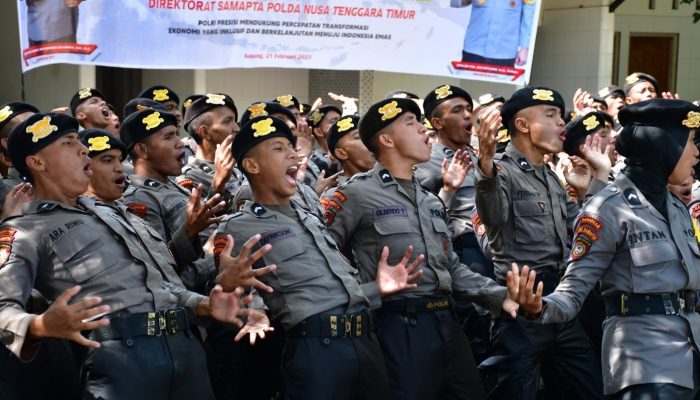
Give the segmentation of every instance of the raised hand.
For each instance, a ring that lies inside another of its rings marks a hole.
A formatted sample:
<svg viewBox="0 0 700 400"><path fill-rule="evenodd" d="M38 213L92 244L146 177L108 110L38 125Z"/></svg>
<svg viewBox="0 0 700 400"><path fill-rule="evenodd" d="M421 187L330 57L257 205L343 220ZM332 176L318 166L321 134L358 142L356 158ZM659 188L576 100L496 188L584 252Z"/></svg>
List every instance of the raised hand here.
<svg viewBox="0 0 700 400"><path fill-rule="evenodd" d="M458 148L448 166L448 160L445 158L442 163L441 172L443 180L443 190L447 192L452 192L458 190L461 186L469 171L472 168L471 161L468 151L459 149Z"/></svg>
<svg viewBox="0 0 700 400"><path fill-rule="evenodd" d="M573 99L574 109L577 115L582 115L586 113L588 109L592 106L592 98L590 94L586 91L580 88L576 90Z"/></svg>
<svg viewBox="0 0 700 400"><path fill-rule="evenodd" d="M316 181L314 186L314 190L318 196L321 196L329 187L333 187L337 185L338 178L342 172L339 172L326 178L325 177L325 170L322 170L319 175Z"/></svg>
<svg viewBox="0 0 700 400"><path fill-rule="evenodd" d="M216 283L222 286L225 290L230 291L237 287L253 287L261 291L272 292L272 288L259 281L257 277L270 273L276 269L276 265L272 264L263 268L253 269L253 264L272 249L271 245L267 244L251 254L251 250L262 237L258 234L249 239L242 248L240 253L236 258L230 256L234 246L234 239L229 234L225 238L225 242L222 247L220 241L215 246L214 254L219 269L219 273L216 278ZM224 238L220 237L217 241Z"/></svg>
<svg viewBox="0 0 700 400"><path fill-rule="evenodd" d="M270 322L265 312L261 310L250 309L247 319L247 323L241 328L235 337L235 341L240 341L245 335L249 335L249 341L251 345L255 344L257 338L264 339L266 332L274 331L274 328L270 326Z"/></svg>
<svg viewBox="0 0 700 400"><path fill-rule="evenodd" d="M334 94L336 93L329 92L328 95L330 98L342 104L343 115L349 115L356 114L358 110L357 103L359 99L342 95Z"/></svg>
<svg viewBox="0 0 700 400"><path fill-rule="evenodd" d="M582 200L585 200L586 193L591 182L591 172L588 163L582 159L576 156L570 156L567 160L563 161L564 165L563 171L565 180L576 192L577 197Z"/></svg>
<svg viewBox="0 0 700 400"><path fill-rule="evenodd" d="M666 99L680 99L680 97L677 93L669 92L662 92L661 94L661 98Z"/></svg>
<svg viewBox="0 0 700 400"><path fill-rule="evenodd" d="M32 185L29 183L22 183L13 187L7 194L4 200L2 212L0 216L4 218L6 217L20 215L22 212L22 208L23 204L32 201L34 194Z"/></svg>
<svg viewBox="0 0 700 400"><path fill-rule="evenodd" d="M226 205L225 201L221 201L221 196L217 193L210 199L205 202L201 201L204 186L200 184L193 189L188 201L186 214L185 229L190 240L195 240L198 234L212 224L220 222L224 216L216 217L216 214L224 209Z"/></svg>
<svg viewBox="0 0 700 400"><path fill-rule="evenodd" d="M534 270L530 271L529 266L524 266L520 272L516 263L512 263L512 270L507 272L506 278L508 293L508 298L515 300L520 306L527 316L539 316L542 310L543 305L542 301L543 283L539 282L535 292L534 285L536 274Z"/></svg>
<svg viewBox="0 0 700 400"><path fill-rule="evenodd" d="M312 129L304 119L298 121L296 131L296 135L297 139L296 146L297 155L299 159L310 156L313 150L314 138L312 133Z"/></svg>
<svg viewBox="0 0 700 400"><path fill-rule="evenodd" d="M252 301L252 295L242 296L244 290L239 287L231 292L225 292L220 285L216 285L212 290L207 300L204 300L199 304L207 309L202 313L198 313L199 316L209 316L224 323L233 324L239 327L244 326L240 318L246 317L250 314L250 310L242 307Z"/></svg>
<svg viewBox="0 0 700 400"><path fill-rule="evenodd" d="M610 171L612 167L611 154L614 150L614 145L610 144L607 140L603 139L597 134L587 136L584 143L579 147L579 151L582 157L590 166L592 176L604 182L607 182Z"/></svg>
<svg viewBox="0 0 700 400"><path fill-rule="evenodd" d="M479 149L480 153L479 162L479 167L485 175L491 177L495 176L495 169L492 161L496 151L497 142L496 137L498 129L501 127L502 122L499 110L494 107L490 107L480 113L476 120L476 125L479 142Z"/></svg>
<svg viewBox="0 0 700 400"><path fill-rule="evenodd" d="M69 305L70 300L80 292L81 286L75 286L62 292L45 312L30 321L28 334L31 339L38 340L45 338L54 338L71 340L81 345L92 348L99 348L101 343L84 338L81 332L108 326L110 321L104 318L93 319L108 313L111 308L107 305L100 305L102 301L99 297L87 297Z"/></svg>
<svg viewBox="0 0 700 400"><path fill-rule="evenodd" d="M231 147L233 136L228 136L221 144L217 145L214 158L215 170L212 182L212 186L217 193L224 193L225 186L231 177L233 170L236 161L232 154Z"/></svg>
<svg viewBox="0 0 700 400"><path fill-rule="evenodd" d="M424 260L425 256L421 254L412 262L408 264L409 259L413 253L413 246L409 246L403 256L399 263L393 266L388 265L387 261L389 254L389 250L385 245L382 250L380 259L377 268L376 280L382 296L386 296L403 290L417 287L417 283L414 283L423 272L422 270L415 271L419 264Z"/></svg>

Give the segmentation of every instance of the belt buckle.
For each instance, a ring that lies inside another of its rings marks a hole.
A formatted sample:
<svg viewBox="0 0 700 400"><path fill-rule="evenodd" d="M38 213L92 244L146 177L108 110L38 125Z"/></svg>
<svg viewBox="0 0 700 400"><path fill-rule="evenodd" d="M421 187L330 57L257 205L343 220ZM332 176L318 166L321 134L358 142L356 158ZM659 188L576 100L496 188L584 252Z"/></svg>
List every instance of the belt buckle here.
<svg viewBox="0 0 700 400"><path fill-rule="evenodd" d="M177 331L179 327L178 328L177 321L177 310L173 309L166 311L167 319L167 324L168 326L166 330L166 335L172 335L176 334Z"/></svg>
<svg viewBox="0 0 700 400"><path fill-rule="evenodd" d="M352 333L352 316L347 316L343 318L345 323L344 326L344 337L351 337Z"/></svg>
<svg viewBox="0 0 700 400"><path fill-rule="evenodd" d="M164 332L167 336L167 321L163 312L158 312L158 322L160 330L159 334L156 336L161 336Z"/></svg>
<svg viewBox="0 0 700 400"><path fill-rule="evenodd" d="M358 337L362 336L362 315L356 315L355 317L354 315L355 329L355 336Z"/></svg>
<svg viewBox="0 0 700 400"><path fill-rule="evenodd" d="M621 294L620 301L620 314L621 316L625 316L629 313L629 309L626 306L626 302L628 299L628 295L626 294Z"/></svg>
<svg viewBox="0 0 700 400"><path fill-rule="evenodd" d="M672 299L669 293L662 293L661 296L664 308L665 314L668 315L675 315L677 314L675 309L673 303Z"/></svg>
<svg viewBox="0 0 700 400"><path fill-rule="evenodd" d="M156 336L156 313L154 312L148 312L147 315L147 333L146 331L147 336Z"/></svg>
<svg viewBox="0 0 700 400"><path fill-rule="evenodd" d="M332 337L337 337L338 335L338 317L334 315L329 316L330 328L330 333Z"/></svg>

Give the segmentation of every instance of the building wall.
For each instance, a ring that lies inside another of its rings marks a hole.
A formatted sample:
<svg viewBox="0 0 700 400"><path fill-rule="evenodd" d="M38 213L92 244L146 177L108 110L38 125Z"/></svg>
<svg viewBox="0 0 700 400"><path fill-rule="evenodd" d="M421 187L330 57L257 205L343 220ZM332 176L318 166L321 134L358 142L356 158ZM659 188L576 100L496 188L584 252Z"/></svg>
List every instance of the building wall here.
<svg viewBox="0 0 700 400"><path fill-rule="evenodd" d="M700 22L694 25L692 17L695 5L680 4L679 10L672 10L672 0L656 0L656 10L648 10L648 2L628 0L616 10L614 30L621 32L620 47L620 75L618 84L623 86L628 66L629 46L630 33L679 33L677 71L677 91L682 98L691 100L700 99L700 53L698 49L700 41Z"/></svg>

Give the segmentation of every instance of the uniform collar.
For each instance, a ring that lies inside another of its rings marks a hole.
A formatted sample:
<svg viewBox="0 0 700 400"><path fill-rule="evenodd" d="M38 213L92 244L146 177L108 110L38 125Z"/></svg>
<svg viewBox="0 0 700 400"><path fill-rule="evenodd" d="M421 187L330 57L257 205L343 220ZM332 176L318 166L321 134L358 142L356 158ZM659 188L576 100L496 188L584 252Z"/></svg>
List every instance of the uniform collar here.
<svg viewBox="0 0 700 400"><path fill-rule="evenodd" d="M52 211L58 208L74 211L84 212L86 211L75 207L72 207L64 203L50 200L34 200L23 205L22 210L22 214L39 214ZM93 198L86 196L78 196L77 203L87 209L91 209L95 206L95 201Z"/></svg>
<svg viewBox="0 0 700 400"><path fill-rule="evenodd" d="M455 153L454 151L443 144L438 142L434 142L432 146L432 151L433 153L442 157L449 158L453 157Z"/></svg>
<svg viewBox="0 0 700 400"><path fill-rule="evenodd" d="M514 146L512 142L507 145L507 146L504 152L505 156L506 155L514 161L516 165L517 165L524 171L534 171L534 169L524 155Z"/></svg>

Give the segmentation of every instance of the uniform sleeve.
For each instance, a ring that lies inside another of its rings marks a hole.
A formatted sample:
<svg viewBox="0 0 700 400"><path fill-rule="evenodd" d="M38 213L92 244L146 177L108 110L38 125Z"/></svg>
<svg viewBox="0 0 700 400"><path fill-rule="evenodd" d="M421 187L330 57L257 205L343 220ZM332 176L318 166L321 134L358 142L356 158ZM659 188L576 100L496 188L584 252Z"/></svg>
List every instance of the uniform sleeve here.
<svg viewBox="0 0 700 400"><path fill-rule="evenodd" d="M138 190L137 190L128 194L125 194L123 201L129 211L140 217L161 235L161 236L167 240L171 240L170 235L167 234L167 230L161 217L161 207L159 201L144 190Z"/></svg>
<svg viewBox="0 0 700 400"><path fill-rule="evenodd" d="M325 217L328 228L339 248L346 248L350 239L354 233L361 220L363 214L358 204L359 199L354 197L356 196L351 186L341 186L334 192L325 208Z"/></svg>
<svg viewBox="0 0 700 400"><path fill-rule="evenodd" d="M483 174L477 162L475 166L476 184L476 189L475 204L482 222L488 226L498 226L503 224L508 220L509 214L510 202L508 197L509 187L508 176L507 178L505 168L495 169L496 173L496 177L488 177Z"/></svg>
<svg viewBox="0 0 700 400"><path fill-rule="evenodd" d="M576 229L571 252L567 264L565 275L553 293L543 298L544 305L541 317L541 321L545 323L554 323L568 321L576 317L581 308L586 297L590 291L604 274L614 257L622 234L620 228L601 215L602 211L594 214L584 211L576 222Z"/></svg>
<svg viewBox="0 0 700 400"><path fill-rule="evenodd" d="M523 0L523 10L521 19L519 39L518 48L529 48L535 11L536 7L536 0Z"/></svg>
<svg viewBox="0 0 700 400"><path fill-rule="evenodd" d="M37 315L27 312L27 305L37 276L40 263L40 255L37 243L24 232L9 226L3 226L0 230L0 257L3 262L0 266L0 329L11 333L13 338L5 342L8 349L18 357L22 359L22 349L28 334L29 324ZM23 360L28 361L32 358Z"/></svg>

